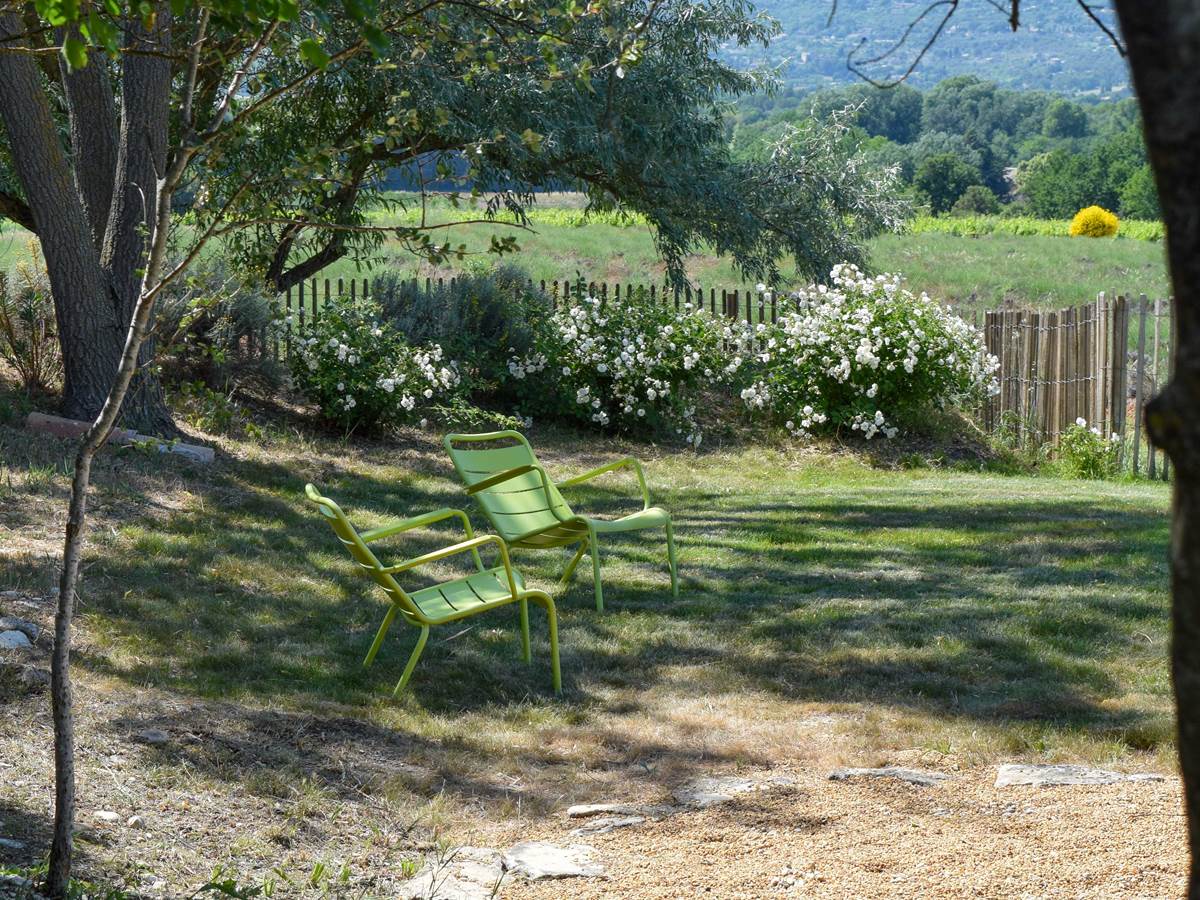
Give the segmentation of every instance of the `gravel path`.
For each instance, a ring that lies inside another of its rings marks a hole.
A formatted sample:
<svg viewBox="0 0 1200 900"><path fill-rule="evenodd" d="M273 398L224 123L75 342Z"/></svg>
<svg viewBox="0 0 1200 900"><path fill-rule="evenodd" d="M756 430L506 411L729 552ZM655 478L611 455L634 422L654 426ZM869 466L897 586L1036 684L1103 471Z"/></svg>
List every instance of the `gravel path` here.
<svg viewBox="0 0 1200 900"><path fill-rule="evenodd" d="M995 767L963 772L951 782L924 788L882 778L833 783L821 774L797 772L795 785L739 796L727 804L585 838L607 865L609 878L510 884L503 893L506 898L678 897L978 898L1165 898L1182 896L1186 861L1184 825L1178 781L1046 788L994 788ZM535 830L526 837L565 841L566 826Z"/></svg>

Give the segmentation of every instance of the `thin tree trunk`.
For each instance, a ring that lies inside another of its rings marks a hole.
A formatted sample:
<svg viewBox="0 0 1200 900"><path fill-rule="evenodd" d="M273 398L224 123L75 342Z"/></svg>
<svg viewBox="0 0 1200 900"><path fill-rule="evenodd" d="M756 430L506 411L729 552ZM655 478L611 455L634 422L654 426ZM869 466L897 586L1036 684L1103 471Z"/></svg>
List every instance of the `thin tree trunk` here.
<svg viewBox="0 0 1200 900"><path fill-rule="evenodd" d="M1200 80L1195 63L1200 59L1200 7L1192 0L1120 0L1116 3L1142 113L1148 153L1160 195L1178 327L1173 377L1146 409L1147 431L1156 445L1164 449L1175 466L1171 551L1172 627L1171 661L1176 701L1179 756L1183 779L1191 863L1187 896L1200 899L1200 175Z"/></svg>

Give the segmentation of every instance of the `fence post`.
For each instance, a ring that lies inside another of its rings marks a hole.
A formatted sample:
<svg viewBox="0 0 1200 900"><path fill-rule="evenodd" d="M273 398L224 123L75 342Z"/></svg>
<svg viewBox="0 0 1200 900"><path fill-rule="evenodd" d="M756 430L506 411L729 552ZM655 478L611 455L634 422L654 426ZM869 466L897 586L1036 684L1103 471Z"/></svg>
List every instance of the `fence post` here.
<svg viewBox="0 0 1200 900"><path fill-rule="evenodd" d="M1151 362L1151 386L1150 393L1152 398L1158 391L1159 346L1159 322L1161 306L1161 298L1155 298L1153 306L1153 325L1154 329ZM1158 477L1157 450L1149 440L1148 434L1148 459L1147 472L1151 479Z"/></svg>
<svg viewBox="0 0 1200 900"><path fill-rule="evenodd" d="M1168 297L1167 304L1169 318L1168 327L1167 344L1165 351L1167 357L1166 362L1167 373L1164 384L1174 377L1175 369L1175 349L1178 341L1177 330L1177 320L1175 304L1173 298ZM1164 451L1163 459L1162 476L1164 481L1168 481L1170 468L1170 460Z"/></svg>
<svg viewBox="0 0 1200 900"><path fill-rule="evenodd" d="M1128 340L1129 304L1127 296L1118 294L1113 308L1110 347L1111 364L1110 391L1110 404L1112 412L1111 430L1120 436L1120 445L1122 456L1124 452L1128 399Z"/></svg>
<svg viewBox="0 0 1200 900"><path fill-rule="evenodd" d="M1146 321L1148 302L1145 294L1141 294L1139 299L1137 355L1135 381L1135 412L1133 454L1133 473L1137 476L1140 466L1140 448L1142 429L1143 413L1145 401L1145 360L1146 338Z"/></svg>

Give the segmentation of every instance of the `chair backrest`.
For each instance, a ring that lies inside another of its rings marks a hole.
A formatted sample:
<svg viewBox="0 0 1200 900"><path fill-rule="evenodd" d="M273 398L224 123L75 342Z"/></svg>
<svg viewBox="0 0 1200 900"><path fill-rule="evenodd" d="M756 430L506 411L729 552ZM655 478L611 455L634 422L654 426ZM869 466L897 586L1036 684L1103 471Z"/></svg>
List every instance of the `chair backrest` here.
<svg viewBox="0 0 1200 900"><path fill-rule="evenodd" d="M574 514L551 481L548 497L541 475L536 471L530 471L479 492L474 495L494 529L501 537L510 542L530 533L551 527L561 521L550 509L557 509L562 516L569 518ZM478 434L449 434L442 441L461 479L468 488L490 477L512 469L528 465L540 465L526 438L516 431L500 431ZM472 445L512 441L509 445L478 448Z"/></svg>
<svg viewBox="0 0 1200 900"><path fill-rule="evenodd" d="M384 571L384 567L360 536L338 505L330 499L321 495L314 485L310 483L305 486L306 497L316 505L339 539L345 546L356 563L388 594L389 598L405 613L415 618L423 618L418 608L390 574Z"/></svg>

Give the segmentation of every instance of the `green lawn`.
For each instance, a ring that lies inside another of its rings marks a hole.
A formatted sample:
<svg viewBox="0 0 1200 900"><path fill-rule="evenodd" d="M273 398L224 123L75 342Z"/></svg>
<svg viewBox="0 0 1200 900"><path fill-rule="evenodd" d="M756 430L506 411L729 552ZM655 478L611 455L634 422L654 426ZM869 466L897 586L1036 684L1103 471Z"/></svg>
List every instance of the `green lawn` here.
<svg viewBox="0 0 1200 900"><path fill-rule="evenodd" d="M606 545L606 614L596 614L583 577L560 600L565 695L550 693L543 617L535 615L534 666L519 663L515 613L503 612L436 633L415 674L412 692L394 705L388 697L415 633L397 626L372 670L359 666L384 607L301 494L304 481L314 480L364 527L445 505L468 506L434 437L413 432L398 443L349 443L295 433L262 441L222 440L220 461L208 470L127 451L107 455L99 469L81 627L87 643L77 662L85 676L192 697L302 710L333 708L407 735L420 762L453 760L468 771L519 758L537 781L565 766L536 750L551 735L577 742L584 760L605 752L603 734L617 731L671 753L673 710L713 703L748 754L786 752L771 729L814 708L846 715L844 750L879 757L913 746L970 763L1012 756L1116 762L1147 753L1170 765L1172 720L1167 664L1167 489L1147 483L1096 483L932 469L882 471L846 454L813 456L754 446L693 455L536 430L533 438L556 476L629 452L644 456L654 499L676 512L683 595L672 601L660 545L627 538ZM67 483L67 446L0 426L0 525L9 536L2 552L5 589L49 584ZM629 507L633 485L618 479L578 495L577 508L608 514ZM534 585L551 586L566 556L525 552L514 557ZM452 539L448 532L423 532L392 551L406 557Z"/></svg>
<svg viewBox="0 0 1200 900"><path fill-rule="evenodd" d="M1060 237L992 234L974 237L934 233L885 235L870 242L873 269L905 274L911 287L969 310L993 309L1008 303L1049 309L1086 302L1102 290L1166 297L1168 292L1163 243L1130 239L1089 240ZM555 223L561 205L550 205L530 232L501 226L461 224L435 231L437 239L468 247L469 259L438 268L418 260L393 241L385 246L371 267L396 270L408 277L445 277L467 266L496 261L485 252L492 234L514 234L522 252L506 259L525 269L535 281L572 281L581 273L588 281L629 284L662 282L663 267L655 252L652 233L644 224L619 225L602 222L580 225ZM689 275L706 288L751 288L727 259L697 255L688 261ZM0 233L0 269L9 268L26 254L26 235L10 226ZM345 259L327 268L321 277L351 279L369 273ZM431 222L453 221L469 213L435 204L428 217ZM414 210L400 219L416 222ZM785 283L793 284L784 265Z"/></svg>
<svg viewBox="0 0 1200 900"><path fill-rule="evenodd" d="M931 233L883 236L871 242L872 262L878 270L904 273L911 285L931 295L969 309L994 309L1006 304L1043 308L1057 308L1093 300L1100 290L1118 293L1145 293L1151 298L1169 295L1164 244L1151 241L996 235L973 237Z"/></svg>

